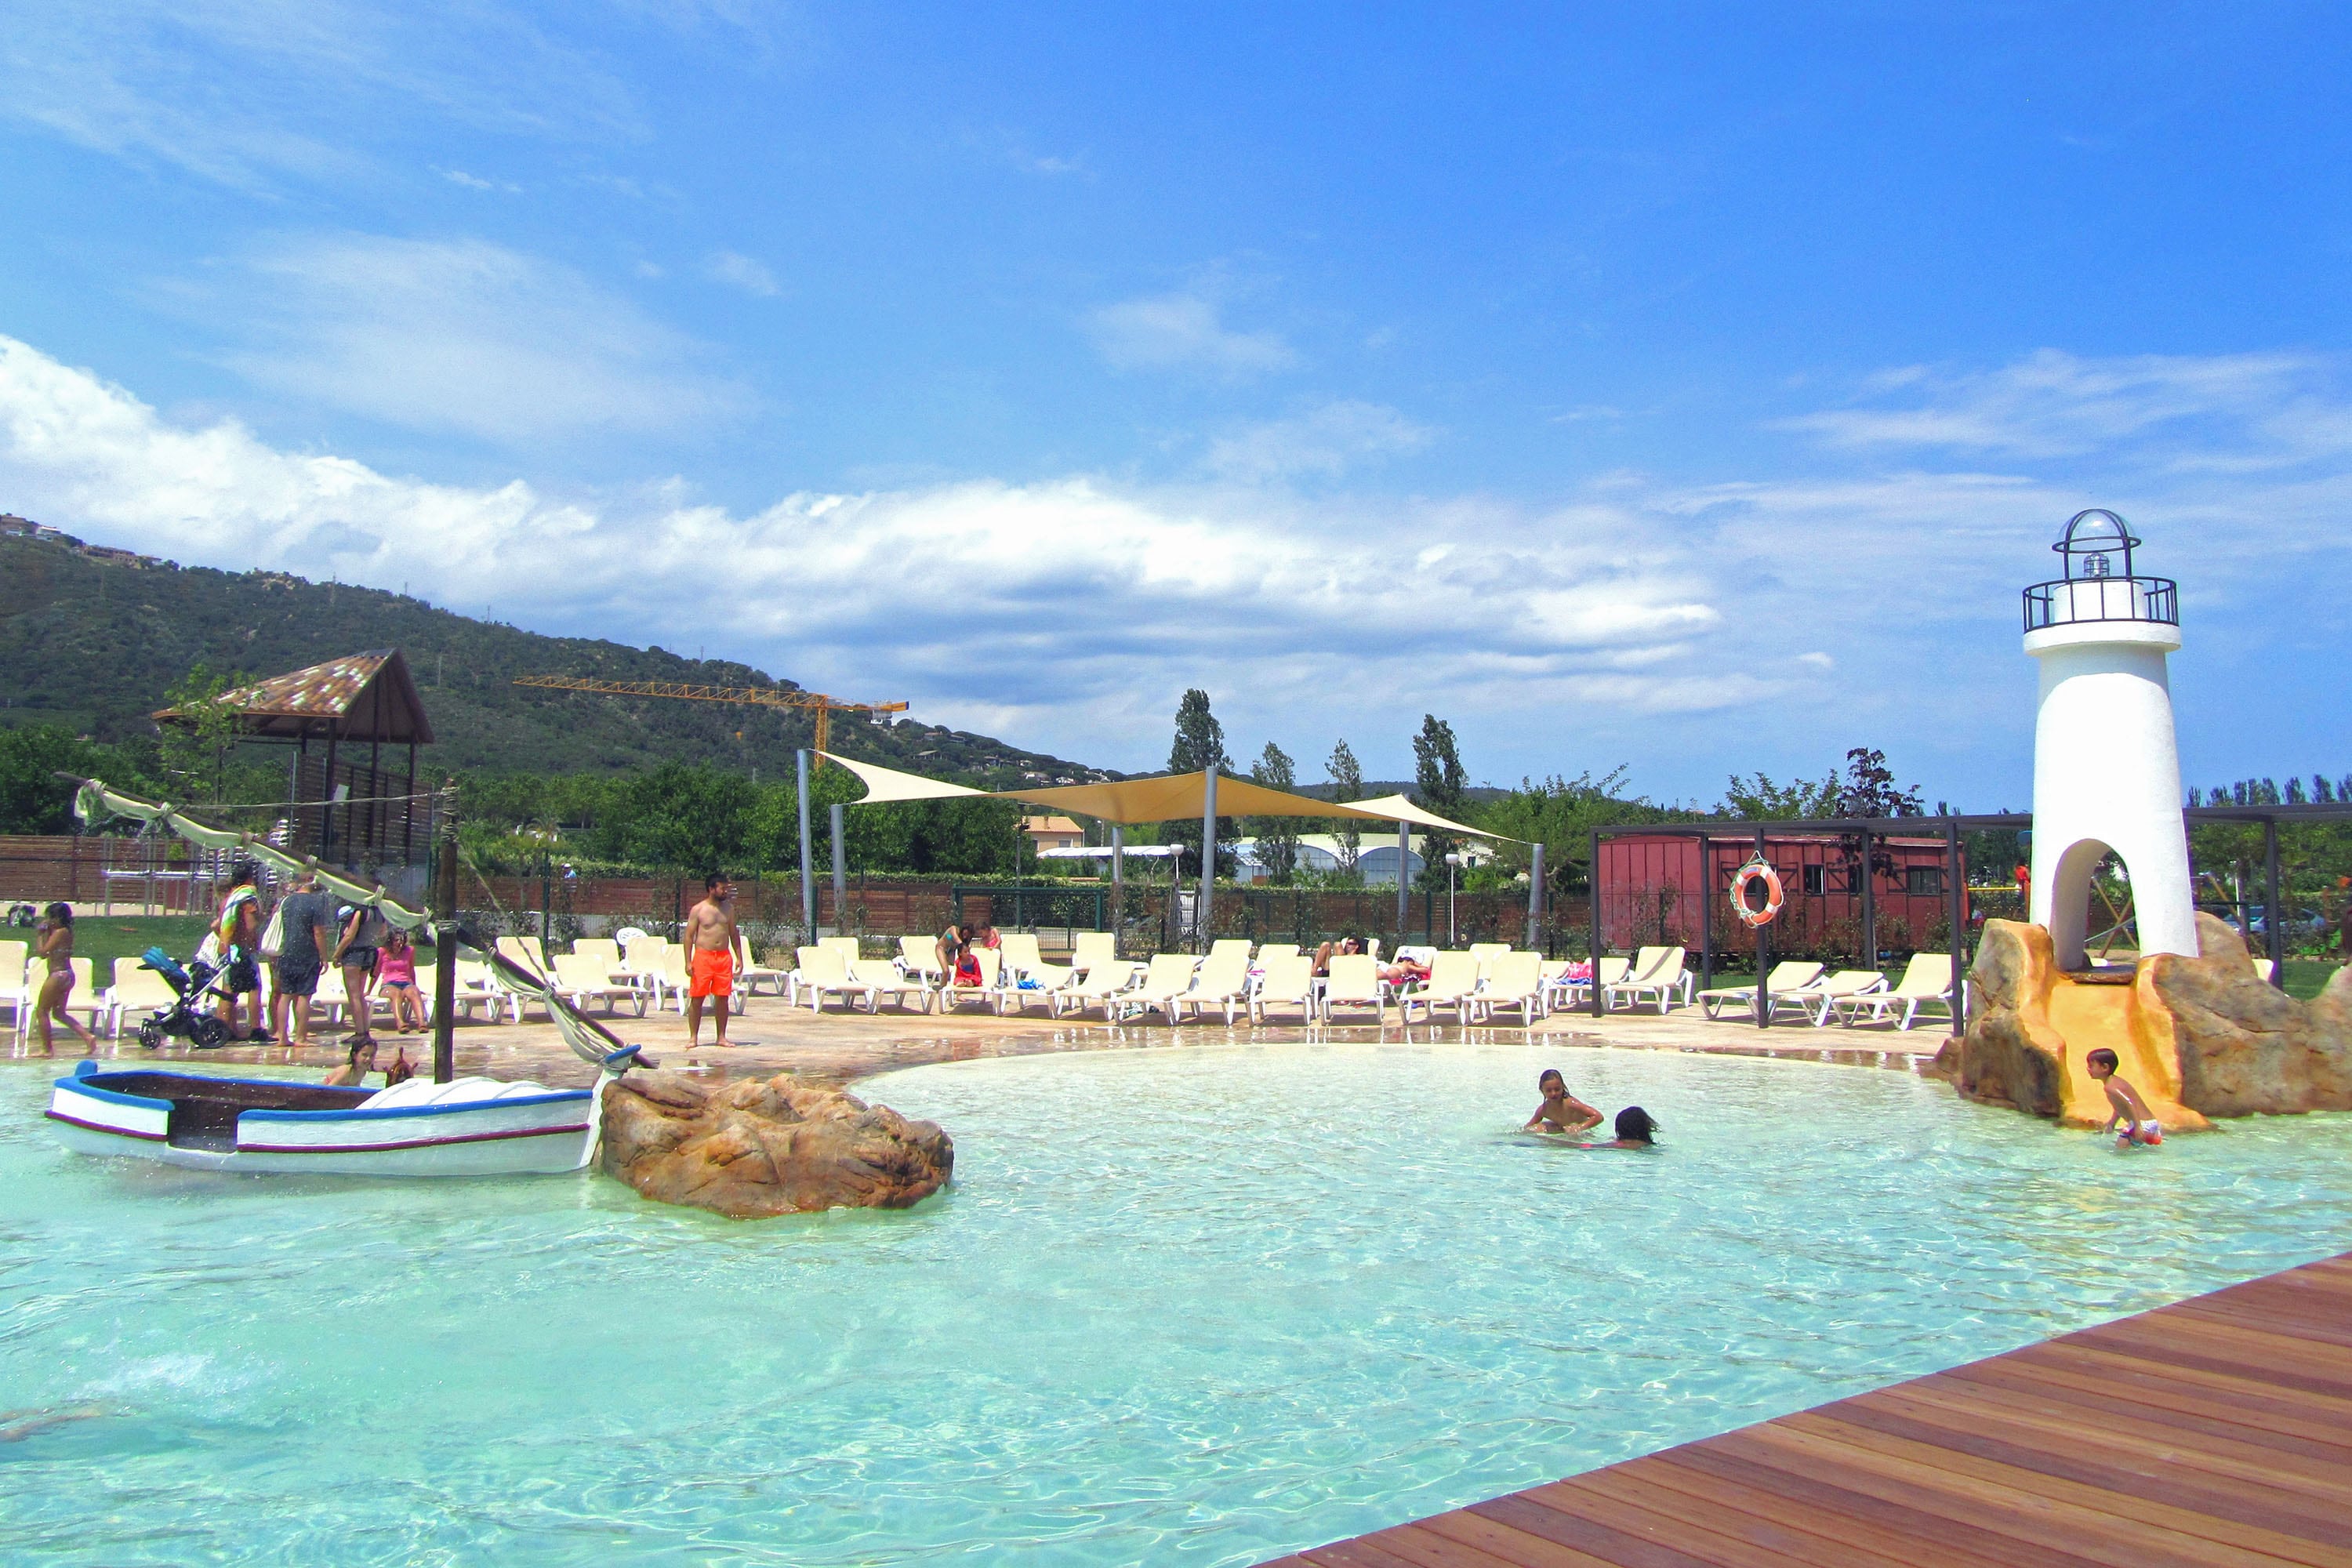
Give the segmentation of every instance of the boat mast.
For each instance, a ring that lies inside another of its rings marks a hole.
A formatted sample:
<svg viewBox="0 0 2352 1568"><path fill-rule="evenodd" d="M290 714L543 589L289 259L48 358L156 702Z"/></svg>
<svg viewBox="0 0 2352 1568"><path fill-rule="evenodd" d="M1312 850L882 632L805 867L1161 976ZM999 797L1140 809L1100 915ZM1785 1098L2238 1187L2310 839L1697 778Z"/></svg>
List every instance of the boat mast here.
<svg viewBox="0 0 2352 1568"><path fill-rule="evenodd" d="M457 936L457 787L454 780L446 782L440 793L435 889L432 900L435 920L436 954L433 1054L433 1077L436 1083L448 1083L454 1079L454 1025Z"/></svg>

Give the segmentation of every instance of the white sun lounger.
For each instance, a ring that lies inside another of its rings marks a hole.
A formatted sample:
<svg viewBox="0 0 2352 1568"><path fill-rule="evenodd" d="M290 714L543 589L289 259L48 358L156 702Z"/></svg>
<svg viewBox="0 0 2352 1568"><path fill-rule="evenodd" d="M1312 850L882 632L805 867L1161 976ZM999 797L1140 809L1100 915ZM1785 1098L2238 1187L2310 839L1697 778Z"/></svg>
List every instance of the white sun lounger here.
<svg viewBox="0 0 2352 1568"><path fill-rule="evenodd" d="M1121 1021L1131 1015L1148 1015L1155 1006L1164 1012L1172 1026L1181 1020L1181 999L1192 990L1198 961L1190 954L1161 953L1152 956L1142 983L1118 997L1118 1013Z"/></svg>
<svg viewBox="0 0 2352 1568"><path fill-rule="evenodd" d="M1899 1011L1898 1029L1909 1031L1923 1007L1940 1006L1947 1019L1953 1017L1952 956L1948 952L1915 952L1899 981L1890 989L1860 992L1832 999L1831 1007L1849 1027L1860 1021L1866 1011L1872 1022L1884 1022Z"/></svg>
<svg viewBox="0 0 2352 1568"><path fill-rule="evenodd" d="M1474 1001L1475 1015L1490 1023L1500 1009L1517 1010L1523 1026L1529 1026L1543 1014L1542 956L1533 952L1507 951L1491 961L1486 977Z"/></svg>
<svg viewBox="0 0 2352 1568"><path fill-rule="evenodd" d="M1237 1013L1248 1006L1250 986L1249 962L1247 952L1213 952L1201 963L1190 989L1176 998L1176 1014L1179 1020L1188 1008L1195 1018L1211 1007L1222 1006L1229 1028L1234 1023Z"/></svg>
<svg viewBox="0 0 2352 1568"><path fill-rule="evenodd" d="M574 1007L583 1010L600 1002L610 1015L616 1015L619 1002L630 1001L637 1016L644 1016L646 1002L644 993L624 982L614 981L608 963L595 954L558 954L553 961L552 988Z"/></svg>
<svg viewBox="0 0 2352 1568"><path fill-rule="evenodd" d="M1101 1006L1106 1023L1114 1021L1122 997L1129 992L1139 967L1132 962L1097 957L1076 983L1049 994L1049 1005L1054 1017L1063 1016L1066 1007L1082 1016L1091 1007Z"/></svg>
<svg viewBox="0 0 2352 1568"><path fill-rule="evenodd" d="M1249 1000L1252 1021L1262 1023L1269 1007L1297 1007L1302 1023L1313 1023L1317 1015L1316 989L1311 960L1296 952L1278 955L1264 960L1262 975Z"/></svg>
<svg viewBox="0 0 2352 1568"><path fill-rule="evenodd" d="M1790 1003L1804 1009L1816 1027L1825 1025L1834 1005L1839 1000L1885 989L1886 982L1883 973L1869 970L1835 971L1810 986L1794 989L1785 994Z"/></svg>
<svg viewBox="0 0 2352 1568"><path fill-rule="evenodd" d="M1441 951L1433 955L1429 977L1414 989L1396 994L1402 1020L1411 1024L1414 1006L1420 1005L1425 1016L1433 1016L1439 1006L1453 1007L1458 1023L1469 1022L1479 983L1479 962L1471 952Z"/></svg>
<svg viewBox="0 0 2352 1568"><path fill-rule="evenodd" d="M1815 985L1822 976L1824 966L1818 962L1790 960L1776 963L1769 974L1766 988L1775 1010L1782 1004L1783 994ZM1723 1008L1735 1003L1752 1013L1757 988L1752 984L1740 986L1717 987L1698 992L1696 997L1708 1019L1718 1017Z"/></svg>
<svg viewBox="0 0 2352 1568"><path fill-rule="evenodd" d="M1367 954L1344 954L1332 957L1322 994L1320 1010L1324 1021L1328 1023L1335 1009L1342 1007L1370 1007L1384 1025L1389 989L1381 978L1377 960Z"/></svg>
<svg viewBox="0 0 2352 1568"><path fill-rule="evenodd" d="M1677 995L1687 1005L1690 981L1685 970L1686 951L1679 946L1657 946L1640 949L1624 978L1604 985L1604 1007L1614 1007L1620 996L1629 997L1635 1005L1647 997L1656 997L1658 1013L1664 1015Z"/></svg>

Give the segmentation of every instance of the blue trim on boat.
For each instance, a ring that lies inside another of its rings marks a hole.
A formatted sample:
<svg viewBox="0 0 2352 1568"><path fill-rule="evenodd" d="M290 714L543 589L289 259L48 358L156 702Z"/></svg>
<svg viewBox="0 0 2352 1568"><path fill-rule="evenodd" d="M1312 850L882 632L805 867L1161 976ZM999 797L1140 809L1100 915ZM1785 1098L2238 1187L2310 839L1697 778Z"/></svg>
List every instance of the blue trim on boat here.
<svg viewBox="0 0 2352 1568"><path fill-rule="evenodd" d="M56 1080L53 1087L100 1101L169 1112L174 1108L170 1100L128 1094L99 1087L93 1082L96 1075L78 1072L71 1077Z"/></svg>
<svg viewBox="0 0 2352 1568"><path fill-rule="evenodd" d="M243 1111L238 1118L240 1124L248 1121L291 1121L312 1124L327 1121L366 1121L441 1115L501 1108L533 1106L589 1100L593 1091L584 1089L537 1095L435 1104L341 1110L291 1110L258 1109Z"/></svg>
<svg viewBox="0 0 2352 1568"><path fill-rule="evenodd" d="M84 1063L77 1065L77 1076L93 1080L120 1077L156 1077L173 1079L197 1085L213 1084L237 1084L283 1089L289 1086L325 1087L308 1083L302 1079L286 1078L254 1079L217 1075L172 1071L151 1068L140 1068L100 1073L81 1074L79 1069Z"/></svg>

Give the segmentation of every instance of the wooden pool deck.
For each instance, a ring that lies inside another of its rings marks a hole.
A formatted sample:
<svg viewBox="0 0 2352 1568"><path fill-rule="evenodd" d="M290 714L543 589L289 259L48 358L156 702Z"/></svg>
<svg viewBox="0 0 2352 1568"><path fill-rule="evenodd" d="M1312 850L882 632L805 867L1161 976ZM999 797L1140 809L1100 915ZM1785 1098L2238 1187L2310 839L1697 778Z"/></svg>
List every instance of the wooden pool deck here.
<svg viewBox="0 0 2352 1568"><path fill-rule="evenodd" d="M2352 1253L1975 1363L1479 1504L1276 1560L1282 1568L1765 1568L1806 1564L1992 1565L2095 1564L2110 1568L2241 1568L2276 1563L2352 1568Z"/></svg>

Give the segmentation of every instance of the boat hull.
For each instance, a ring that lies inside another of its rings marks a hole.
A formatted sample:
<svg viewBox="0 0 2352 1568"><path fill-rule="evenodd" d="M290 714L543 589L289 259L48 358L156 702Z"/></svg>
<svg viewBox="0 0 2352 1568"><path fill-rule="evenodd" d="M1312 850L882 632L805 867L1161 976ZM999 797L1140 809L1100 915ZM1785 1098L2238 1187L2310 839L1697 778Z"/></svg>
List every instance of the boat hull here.
<svg viewBox="0 0 2352 1568"><path fill-rule="evenodd" d="M558 1173L580 1169L593 1155L597 1129L593 1089L497 1095L511 1086L489 1084L482 1098L369 1109L364 1092L326 1090L274 1080L223 1079L196 1074L98 1073L83 1063L73 1077L57 1080L47 1115L62 1144L81 1153L142 1159L184 1168L267 1173L315 1173L373 1176L454 1176Z"/></svg>

